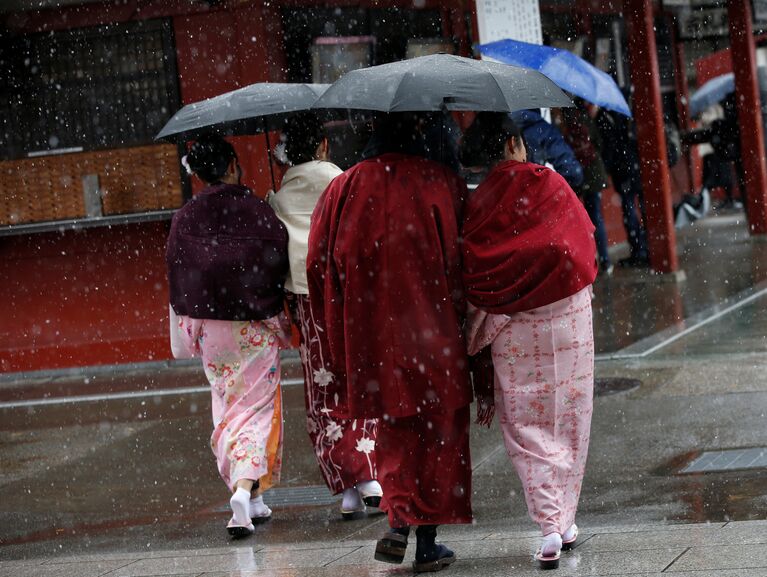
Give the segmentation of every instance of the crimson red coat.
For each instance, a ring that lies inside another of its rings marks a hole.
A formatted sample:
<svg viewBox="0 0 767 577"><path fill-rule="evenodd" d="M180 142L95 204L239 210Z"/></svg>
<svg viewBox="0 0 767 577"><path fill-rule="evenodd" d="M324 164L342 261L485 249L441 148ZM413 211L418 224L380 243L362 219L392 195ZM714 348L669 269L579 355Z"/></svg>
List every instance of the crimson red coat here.
<svg viewBox="0 0 767 577"><path fill-rule="evenodd" d="M494 314L511 314L540 307L568 297L593 283L597 273L593 224L580 201L562 176L543 166L510 160L498 164L471 195L466 206L463 234L464 281L468 300L478 308Z"/></svg>
<svg viewBox="0 0 767 577"><path fill-rule="evenodd" d="M451 411L469 404L472 400L462 326L465 312L458 238L462 205L467 191L464 182L444 165L419 157L389 152L360 163L334 179L323 194L312 217L307 266L311 311L323 331L330 357L324 360L334 375L320 375L329 394L339 396L340 417L402 417L430 411Z"/></svg>

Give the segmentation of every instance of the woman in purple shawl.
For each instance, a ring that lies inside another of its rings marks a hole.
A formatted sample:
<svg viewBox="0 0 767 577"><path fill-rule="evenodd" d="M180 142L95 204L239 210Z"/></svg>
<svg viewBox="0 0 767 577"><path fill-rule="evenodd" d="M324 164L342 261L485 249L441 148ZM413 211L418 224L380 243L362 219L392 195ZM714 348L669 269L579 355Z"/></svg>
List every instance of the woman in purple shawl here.
<svg viewBox="0 0 767 577"><path fill-rule="evenodd" d="M221 138L209 137L194 143L187 157L188 168L208 186L174 215L168 240L166 256L169 277L171 345L175 358L201 357L206 375L211 385L214 429L211 438L211 447L217 460L219 472L233 494L230 502L233 514L227 529L236 538L254 533L253 521L268 519L272 512L263 502L261 494L278 482L281 468L282 432L279 349L288 343L288 325L283 310L283 284L288 268L287 231L269 206L240 183L241 171L233 146Z"/></svg>

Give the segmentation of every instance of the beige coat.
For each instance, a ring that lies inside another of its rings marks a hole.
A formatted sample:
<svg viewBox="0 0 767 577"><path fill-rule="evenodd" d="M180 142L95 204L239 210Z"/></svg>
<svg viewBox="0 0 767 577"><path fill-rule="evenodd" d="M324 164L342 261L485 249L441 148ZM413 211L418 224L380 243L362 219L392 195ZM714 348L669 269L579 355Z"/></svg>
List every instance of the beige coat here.
<svg viewBox="0 0 767 577"><path fill-rule="evenodd" d="M284 287L295 294L309 294L306 275L306 262L311 215L321 195L332 180L343 172L338 166L326 161L310 161L287 169L283 178L281 187L278 193L269 195L267 199L280 220L285 224L289 235L288 249L290 268Z"/></svg>

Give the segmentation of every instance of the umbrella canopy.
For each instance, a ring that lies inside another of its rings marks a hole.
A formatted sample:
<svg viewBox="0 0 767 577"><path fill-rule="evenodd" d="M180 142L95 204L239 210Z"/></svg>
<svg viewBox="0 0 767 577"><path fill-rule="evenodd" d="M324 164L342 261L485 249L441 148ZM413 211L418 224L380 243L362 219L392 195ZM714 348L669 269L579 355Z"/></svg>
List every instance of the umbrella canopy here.
<svg viewBox="0 0 767 577"><path fill-rule="evenodd" d="M338 108L371 110L389 112L459 110L508 112L530 108L572 106L571 101L557 86L540 73L527 69L444 54L435 54L351 71L340 78L315 102L313 108Z"/></svg>
<svg viewBox="0 0 767 577"><path fill-rule="evenodd" d="M620 89L610 76L574 54L566 50L508 39L481 45L478 47L481 53L504 63L536 70L544 74L561 88L599 106L632 117L631 111Z"/></svg>
<svg viewBox="0 0 767 577"><path fill-rule="evenodd" d="M166 124L155 139L163 139L181 142L194 139L207 132L214 132L224 136L257 134L267 129L267 120L279 121L296 112L310 109L312 105L327 88L328 84L273 83L257 83L208 99L187 105L180 109Z"/></svg>
<svg viewBox="0 0 767 577"><path fill-rule="evenodd" d="M710 106L719 102L735 90L734 73L728 73L711 79L701 86L690 99L690 113L694 116L700 113Z"/></svg>

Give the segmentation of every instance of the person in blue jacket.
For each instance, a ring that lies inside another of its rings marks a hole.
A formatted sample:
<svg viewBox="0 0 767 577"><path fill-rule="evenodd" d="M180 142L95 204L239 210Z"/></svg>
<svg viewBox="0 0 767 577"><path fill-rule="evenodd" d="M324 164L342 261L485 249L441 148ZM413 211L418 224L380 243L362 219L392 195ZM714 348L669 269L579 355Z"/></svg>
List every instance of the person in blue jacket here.
<svg viewBox="0 0 767 577"><path fill-rule="evenodd" d="M527 149L527 161L542 165L549 163L567 182L573 188L578 188L583 182L584 176L583 169L570 146L566 143L558 128L545 120L537 108L512 112L510 115L515 124L522 130L523 136Z"/></svg>

